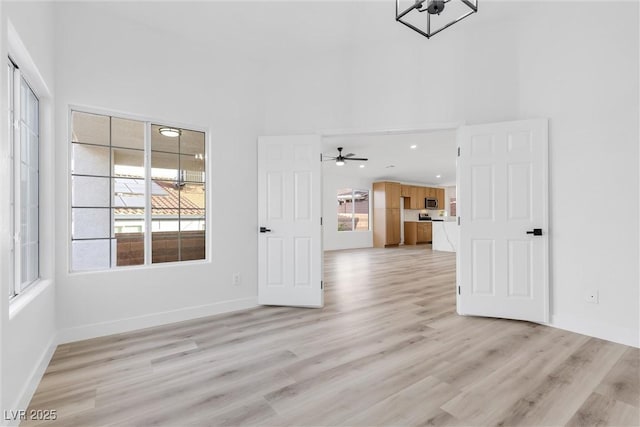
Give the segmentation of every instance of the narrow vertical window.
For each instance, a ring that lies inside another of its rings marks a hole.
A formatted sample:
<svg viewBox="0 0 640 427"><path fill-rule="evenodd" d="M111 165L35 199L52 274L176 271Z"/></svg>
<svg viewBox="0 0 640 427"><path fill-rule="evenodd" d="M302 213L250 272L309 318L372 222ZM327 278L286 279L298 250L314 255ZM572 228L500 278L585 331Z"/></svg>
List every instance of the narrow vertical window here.
<svg viewBox="0 0 640 427"><path fill-rule="evenodd" d="M22 76L18 67L10 59L8 68L9 74L8 90L9 98L9 128L11 144L11 172L12 180L10 200L12 218L10 220L14 237L11 255L14 267L13 285L10 294L15 297L40 278L39 259L39 101L33 90Z"/></svg>
<svg viewBox="0 0 640 427"><path fill-rule="evenodd" d="M151 128L151 168L152 190L151 200L152 212L152 263L158 263L201 259L205 259L205 137L205 133L153 124Z"/></svg>

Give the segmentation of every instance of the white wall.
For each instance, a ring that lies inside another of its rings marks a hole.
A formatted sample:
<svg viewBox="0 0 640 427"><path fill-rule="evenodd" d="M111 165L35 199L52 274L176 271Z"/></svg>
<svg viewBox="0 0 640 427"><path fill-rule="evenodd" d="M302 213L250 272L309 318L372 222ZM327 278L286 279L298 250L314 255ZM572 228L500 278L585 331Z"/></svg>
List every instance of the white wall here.
<svg viewBox="0 0 640 427"><path fill-rule="evenodd" d="M250 7L228 3L140 3L56 4L57 140L57 265L59 320L68 340L250 304L256 296L256 137L261 134L306 133L329 129L372 129L412 127L423 124L462 121L474 123L540 116L550 117L552 303L554 320L565 327L638 345L638 237L637 112L638 12L634 3L610 4L604 13L595 3L536 4L485 2L480 13L428 40L392 21L393 8L382 2L362 3L266 3ZM213 147L211 199L224 203L211 208L212 263L73 275L68 274L67 130L65 125L68 104L87 105L210 127ZM622 201L615 224L595 222L588 203L595 193ZM598 286L602 294L599 306L586 306L582 301L585 286ZM603 228L596 238L582 231L584 223ZM240 287L231 287L231 275L241 271L244 280ZM627 181L628 186L603 186L615 179Z"/></svg>
<svg viewBox="0 0 640 427"><path fill-rule="evenodd" d="M373 194L372 189L372 181L368 179L364 179L357 176L357 171L354 169L355 174L347 174L341 175L329 173L323 173L323 249L327 251L334 250L361 248L369 248L373 246L373 236L371 227L373 218L371 204ZM337 210L337 190L343 188L366 189L370 191L370 213L369 217L370 231L338 231Z"/></svg>
<svg viewBox="0 0 640 427"><path fill-rule="evenodd" d="M51 5L31 2L2 2L0 57L4 59L0 68L0 80L4 87L8 77L5 61L9 53L21 67L21 71L40 99L40 210L40 273L42 280L9 303L8 294L11 282L10 249L11 228L9 220L9 190L10 176L8 144L3 143L0 148L0 246L0 283L2 283L0 295L0 410L16 410L25 408L55 348L56 323L55 302L53 235L53 167L53 87L54 83L53 12ZM8 103L3 89L0 101L1 110L0 131L4 141L8 131L6 122Z"/></svg>
<svg viewBox="0 0 640 427"><path fill-rule="evenodd" d="M603 9L598 4L588 2L577 7L571 3L551 12L542 7L524 7L523 13L526 17L513 35L519 46L514 61L517 65L519 83L518 112L521 117L550 117L550 213L552 306L552 321L561 327L639 346L639 232L639 122L638 95L639 57L638 2L612 3ZM584 293L598 289L600 304L585 303ZM594 197L605 203L595 206Z"/></svg>
<svg viewBox="0 0 640 427"><path fill-rule="evenodd" d="M256 61L225 46L210 48L173 32L192 24L184 12L191 11L196 18L206 11L213 13L224 5L211 4L141 3L60 4L56 6L57 100L57 192L56 221L59 232L57 242L57 279L61 283L58 294L58 317L62 342L253 306L256 304L257 236L256 136L260 105L260 88L254 76L260 68ZM208 128L210 139L208 154L210 165L208 205L209 230L213 245L207 250L211 261L87 273L69 273L69 245L68 136L67 121L69 105L86 106L145 116L152 119ZM232 274L241 273L241 285L232 286ZM175 27L161 25L162 20L176 23Z"/></svg>

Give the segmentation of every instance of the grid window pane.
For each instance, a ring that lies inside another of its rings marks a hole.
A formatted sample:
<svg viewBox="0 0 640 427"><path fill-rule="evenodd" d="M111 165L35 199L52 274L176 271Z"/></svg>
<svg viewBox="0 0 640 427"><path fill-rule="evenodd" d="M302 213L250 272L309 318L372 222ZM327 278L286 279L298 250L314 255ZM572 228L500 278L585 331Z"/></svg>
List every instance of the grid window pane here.
<svg viewBox="0 0 640 427"><path fill-rule="evenodd" d="M106 146L110 145L110 117L101 115L72 111L72 142L79 142L89 144L106 145Z"/></svg>
<svg viewBox="0 0 640 427"><path fill-rule="evenodd" d="M179 163L180 159L179 155L175 154L151 151L151 178L154 180L170 180L177 181L179 177Z"/></svg>
<svg viewBox="0 0 640 427"><path fill-rule="evenodd" d="M101 176L109 176L109 161L110 151L109 147L72 143L72 151L71 168L72 174Z"/></svg>
<svg viewBox="0 0 640 427"><path fill-rule="evenodd" d="M144 215L146 187L145 179L119 178L121 177L112 179L113 196L112 207L131 208L136 208L141 211L140 214Z"/></svg>
<svg viewBox="0 0 640 427"><path fill-rule="evenodd" d="M131 148L133 149L144 150L144 130L145 126L144 122L113 117L111 119L111 146L116 147Z"/></svg>
<svg viewBox="0 0 640 427"><path fill-rule="evenodd" d="M144 251L145 221L143 209L135 209L117 208L113 210L113 236L112 245L114 245L115 251L114 261L116 266L123 266L140 265L144 264Z"/></svg>
<svg viewBox="0 0 640 427"><path fill-rule="evenodd" d="M72 207L110 207L110 178L74 176L72 178Z"/></svg>
<svg viewBox="0 0 640 427"><path fill-rule="evenodd" d="M38 168L39 162L39 149L38 136L37 131L35 132L29 129L24 132L28 135L28 156L27 154L28 163L31 167Z"/></svg>
<svg viewBox="0 0 640 427"><path fill-rule="evenodd" d="M28 210L27 220L25 221L27 224L27 228L26 241L30 243L38 243L39 237L39 206L31 206Z"/></svg>
<svg viewBox="0 0 640 427"><path fill-rule="evenodd" d="M26 258L27 262L27 267L26 276L27 277L23 276L23 287L33 282L38 279L39 275L39 245L37 242L33 242L26 245L27 249L27 254Z"/></svg>
<svg viewBox="0 0 640 427"><path fill-rule="evenodd" d="M195 218L181 219L180 224L180 261L205 259L205 217Z"/></svg>
<svg viewBox="0 0 640 427"><path fill-rule="evenodd" d="M72 208L72 239L85 239L106 238L110 237L110 212L108 208L100 208L96 209L92 208Z"/></svg>
<svg viewBox="0 0 640 427"><path fill-rule="evenodd" d="M187 215L191 215L191 211L195 209L201 210L205 210L205 197L206 193L204 184L202 184L187 182L181 188L179 192L180 200L180 208L183 210L188 210Z"/></svg>
<svg viewBox="0 0 640 427"><path fill-rule="evenodd" d="M205 169L204 158L197 155L180 155L180 161L181 177L183 181L200 182L204 182L205 179L204 174Z"/></svg>
<svg viewBox="0 0 640 427"><path fill-rule="evenodd" d="M180 136L170 137L171 136L166 136L160 133L160 129L164 128L168 128L175 129L171 126L155 125L151 125L151 150L178 154L180 149ZM176 130L180 131L179 129Z"/></svg>
<svg viewBox="0 0 640 427"><path fill-rule="evenodd" d="M110 240L76 240L72 242L72 269L75 271L80 271L106 269L110 267Z"/></svg>
<svg viewBox="0 0 640 427"><path fill-rule="evenodd" d="M190 154L202 159L204 157L205 149L205 134L201 132L186 130L182 130L180 137L180 154Z"/></svg>
<svg viewBox="0 0 640 427"><path fill-rule="evenodd" d="M156 215L152 217L152 263L176 262L180 260L179 253L180 248L179 245L180 234L179 229L179 221L177 216L173 210L156 210Z"/></svg>
<svg viewBox="0 0 640 427"><path fill-rule="evenodd" d="M112 176L135 177L144 178L145 174L144 165L144 152L137 150L117 148L112 148L113 162L113 169Z"/></svg>

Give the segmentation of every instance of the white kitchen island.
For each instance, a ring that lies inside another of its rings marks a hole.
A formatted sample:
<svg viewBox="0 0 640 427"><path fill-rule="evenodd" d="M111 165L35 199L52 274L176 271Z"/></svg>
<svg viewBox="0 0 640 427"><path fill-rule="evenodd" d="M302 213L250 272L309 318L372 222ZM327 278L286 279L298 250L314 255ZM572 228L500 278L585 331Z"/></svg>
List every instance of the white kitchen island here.
<svg viewBox="0 0 640 427"><path fill-rule="evenodd" d="M458 247L459 237L459 230L456 219L455 217L447 217L444 221L439 221L434 219L432 222L432 250L439 251L443 251L456 252Z"/></svg>

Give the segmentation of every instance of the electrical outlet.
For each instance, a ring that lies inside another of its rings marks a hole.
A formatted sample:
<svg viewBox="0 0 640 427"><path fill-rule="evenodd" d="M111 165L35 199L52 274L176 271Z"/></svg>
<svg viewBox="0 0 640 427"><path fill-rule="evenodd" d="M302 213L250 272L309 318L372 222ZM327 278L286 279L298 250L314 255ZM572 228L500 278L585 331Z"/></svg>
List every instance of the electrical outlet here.
<svg viewBox="0 0 640 427"><path fill-rule="evenodd" d="M241 277L240 273L234 273L232 277L232 282L234 286L236 286L240 285L241 281Z"/></svg>
<svg viewBox="0 0 640 427"><path fill-rule="evenodd" d="M599 299L598 290L590 290L584 293L585 301L589 303L597 304L599 303Z"/></svg>

